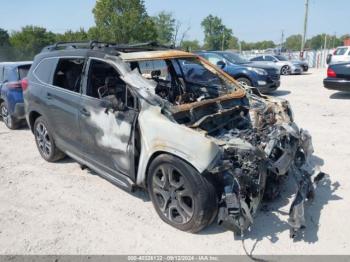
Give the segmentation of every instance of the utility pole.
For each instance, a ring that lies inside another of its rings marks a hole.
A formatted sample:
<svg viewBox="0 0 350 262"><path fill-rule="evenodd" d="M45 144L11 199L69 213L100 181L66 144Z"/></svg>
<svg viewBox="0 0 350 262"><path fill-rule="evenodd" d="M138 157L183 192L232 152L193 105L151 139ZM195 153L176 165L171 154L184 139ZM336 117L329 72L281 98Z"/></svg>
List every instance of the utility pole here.
<svg viewBox="0 0 350 262"><path fill-rule="evenodd" d="M280 51L282 52L284 45L284 30L282 30L281 39L281 49L280 47L281 50Z"/></svg>
<svg viewBox="0 0 350 262"><path fill-rule="evenodd" d="M225 37L225 29L222 34L222 51L224 51L224 47Z"/></svg>
<svg viewBox="0 0 350 262"><path fill-rule="evenodd" d="M305 11L304 24L304 28L302 40L301 47L300 57L303 57L304 55L305 44L306 38L307 29L308 17L309 0L305 0Z"/></svg>

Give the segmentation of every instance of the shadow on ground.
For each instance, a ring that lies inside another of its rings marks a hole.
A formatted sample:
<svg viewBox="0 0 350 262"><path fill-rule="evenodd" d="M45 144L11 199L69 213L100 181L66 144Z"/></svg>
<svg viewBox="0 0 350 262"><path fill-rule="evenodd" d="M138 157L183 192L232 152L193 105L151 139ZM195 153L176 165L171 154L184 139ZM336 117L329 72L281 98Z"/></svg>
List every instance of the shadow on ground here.
<svg viewBox="0 0 350 262"><path fill-rule="evenodd" d="M292 92L285 90L277 90L272 93L268 95L279 97L280 96L285 96L290 94Z"/></svg>
<svg viewBox="0 0 350 262"><path fill-rule="evenodd" d="M334 93L331 95L330 96L331 99L350 99L350 92L337 92L335 93Z"/></svg>

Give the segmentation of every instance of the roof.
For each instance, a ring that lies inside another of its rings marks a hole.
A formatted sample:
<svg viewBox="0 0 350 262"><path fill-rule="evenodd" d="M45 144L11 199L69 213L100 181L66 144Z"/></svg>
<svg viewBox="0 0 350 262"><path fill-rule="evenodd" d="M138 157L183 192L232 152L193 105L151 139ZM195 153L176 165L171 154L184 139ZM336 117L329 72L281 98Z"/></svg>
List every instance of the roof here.
<svg viewBox="0 0 350 262"><path fill-rule="evenodd" d="M27 65L31 65L32 63L32 61L20 61L16 62L0 62L0 65L5 66L11 66L13 67Z"/></svg>
<svg viewBox="0 0 350 262"><path fill-rule="evenodd" d="M152 51L148 51L136 52L128 53L120 52L120 58L127 62L128 61L140 61L145 60L143 61L152 60L159 60L177 58L193 58L197 57L197 55L190 53L178 50L173 50L169 49L171 50Z"/></svg>

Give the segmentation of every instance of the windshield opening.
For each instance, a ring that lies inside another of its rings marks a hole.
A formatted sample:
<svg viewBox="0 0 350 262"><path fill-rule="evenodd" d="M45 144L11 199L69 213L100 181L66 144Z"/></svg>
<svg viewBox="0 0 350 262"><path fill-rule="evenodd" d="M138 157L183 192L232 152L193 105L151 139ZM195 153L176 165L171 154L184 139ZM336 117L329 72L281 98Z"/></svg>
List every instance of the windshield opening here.
<svg viewBox="0 0 350 262"><path fill-rule="evenodd" d="M275 57L280 61L287 61L289 60L285 57L281 55L276 55Z"/></svg>
<svg viewBox="0 0 350 262"><path fill-rule="evenodd" d="M154 81L156 85L154 93L163 99L168 101L174 105L178 105L210 99L231 93L241 88L231 78L227 77L221 72L214 67L197 58L173 58L171 59L162 59L143 61L135 61L130 63L131 69L137 69L144 78Z"/></svg>

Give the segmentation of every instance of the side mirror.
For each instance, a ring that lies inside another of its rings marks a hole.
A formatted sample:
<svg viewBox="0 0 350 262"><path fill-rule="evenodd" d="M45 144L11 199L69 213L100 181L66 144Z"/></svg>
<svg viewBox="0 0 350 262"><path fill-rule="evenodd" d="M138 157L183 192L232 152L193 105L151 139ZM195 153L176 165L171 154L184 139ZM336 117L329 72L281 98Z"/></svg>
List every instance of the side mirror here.
<svg viewBox="0 0 350 262"><path fill-rule="evenodd" d="M217 66L221 68L222 70L226 65L227 64L223 61L218 61L217 64Z"/></svg>
<svg viewBox="0 0 350 262"><path fill-rule="evenodd" d="M113 113L117 111L126 111L127 108L125 104L121 101L116 98L115 95L111 95L109 96L103 97L101 100L101 107L105 108L105 113L108 114L110 109L111 111L112 109Z"/></svg>

